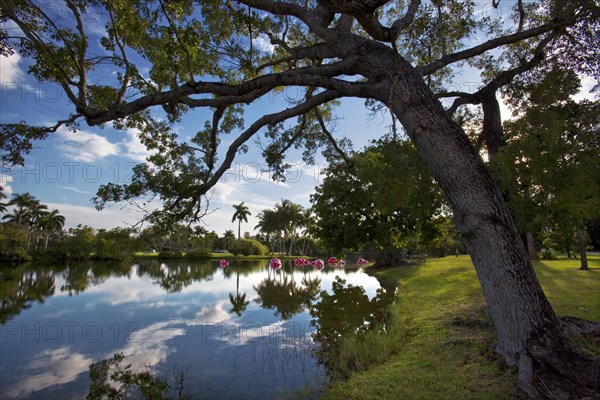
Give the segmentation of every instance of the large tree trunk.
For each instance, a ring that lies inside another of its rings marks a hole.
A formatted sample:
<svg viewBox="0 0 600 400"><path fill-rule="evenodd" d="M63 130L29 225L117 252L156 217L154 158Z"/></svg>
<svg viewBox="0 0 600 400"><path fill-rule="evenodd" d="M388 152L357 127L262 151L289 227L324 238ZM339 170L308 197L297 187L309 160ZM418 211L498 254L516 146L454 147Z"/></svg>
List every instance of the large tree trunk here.
<svg viewBox="0 0 600 400"><path fill-rule="evenodd" d="M532 232L526 232L526 238L528 255L530 260L537 260L539 259L537 253L535 245L534 237Z"/></svg>
<svg viewBox="0 0 600 400"><path fill-rule="evenodd" d="M578 244L580 256L581 263L580 268L582 270L588 270L587 250L582 227L579 224L576 229L576 231L578 239Z"/></svg>
<svg viewBox="0 0 600 400"><path fill-rule="evenodd" d="M394 58L395 66L389 65L390 70L395 68L399 73L386 91L382 90L379 100L386 104L399 119L434 177L446 195L453 209L455 222L464 239L468 251L472 259L488 305L488 313L493 322L497 336L496 351L506 359L509 364L518 365L520 386L533 397L544 397L536 389L534 379L541 379L538 370L555 371L562 377L566 376L578 386L582 385L592 389L599 370L582 373L577 357L573 354L563 337L560 323L542 290L532 267L525 247L518 234L510 213L495 182L491 177L481 159L460 127L449 118L439 102L425 85L421 76L399 58Z"/></svg>
<svg viewBox="0 0 600 400"><path fill-rule="evenodd" d="M404 76L397 86L406 86L404 91L396 90L399 99L390 105L403 124L421 156L452 205L456 224L463 237L476 269L498 337L497 349L512 365L517 363L529 337L534 331L554 330L558 321L535 276L524 247L498 189L482 161L461 129L445 115L444 110L422 83L414 76Z"/></svg>

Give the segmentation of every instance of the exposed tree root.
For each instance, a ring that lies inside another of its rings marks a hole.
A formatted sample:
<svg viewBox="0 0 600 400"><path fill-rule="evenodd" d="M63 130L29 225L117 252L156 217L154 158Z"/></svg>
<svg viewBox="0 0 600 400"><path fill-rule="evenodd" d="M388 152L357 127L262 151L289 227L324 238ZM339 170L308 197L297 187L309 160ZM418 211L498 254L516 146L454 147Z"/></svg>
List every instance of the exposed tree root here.
<svg viewBox="0 0 600 400"><path fill-rule="evenodd" d="M563 329L563 336L558 336L553 333L544 333L531 338L526 352L521 355L519 362L518 387L527 393L529 398L534 399L569 400L600 399L600 356L589 354L577 346L573 340L578 339L595 342L600 339L600 324L571 317L561 318Z"/></svg>

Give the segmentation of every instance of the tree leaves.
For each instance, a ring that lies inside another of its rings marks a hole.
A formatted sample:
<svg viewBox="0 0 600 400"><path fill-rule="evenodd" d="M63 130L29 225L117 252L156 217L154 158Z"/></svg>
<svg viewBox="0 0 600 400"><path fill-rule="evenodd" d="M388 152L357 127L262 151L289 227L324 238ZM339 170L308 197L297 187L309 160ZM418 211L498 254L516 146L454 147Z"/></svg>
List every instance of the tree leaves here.
<svg viewBox="0 0 600 400"><path fill-rule="evenodd" d="M412 145L408 142L390 141L377 141L352 157L353 166L350 170L344 162L332 163L322 184L310 198L320 222L316 225L317 236L336 251L343 247L358 249L370 242L380 248L406 245L409 237L424 228L439 211L442 205L442 196Z"/></svg>

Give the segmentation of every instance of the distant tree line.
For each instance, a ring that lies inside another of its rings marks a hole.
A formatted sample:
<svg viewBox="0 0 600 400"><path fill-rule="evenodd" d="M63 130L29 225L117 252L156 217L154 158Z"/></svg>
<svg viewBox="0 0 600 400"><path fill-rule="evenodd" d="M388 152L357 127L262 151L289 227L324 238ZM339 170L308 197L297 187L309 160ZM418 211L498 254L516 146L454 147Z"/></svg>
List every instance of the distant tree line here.
<svg viewBox="0 0 600 400"><path fill-rule="evenodd" d="M287 199L282 199L280 203L277 203L273 209L263 209L257 216L259 221L254 229L260 231L256 238L266 244L271 252L276 252L288 254L314 255L323 253L323 243L318 241L317 238L317 219L312 207L306 208Z"/></svg>
<svg viewBox="0 0 600 400"><path fill-rule="evenodd" d="M0 187L0 210L3 214L0 229L0 260L15 261L31 259L31 253L47 250L50 243L54 242L61 234L66 218L60 214L58 210L49 211L47 206L28 193L14 194L8 202L3 202L7 198L2 187ZM10 206L13 211L8 212Z"/></svg>
<svg viewBox="0 0 600 400"><path fill-rule="evenodd" d="M58 210L51 210L29 193L13 194L9 200L0 186L0 212L2 216L0 226L0 262L19 262L34 259L66 259L83 260L87 259L122 260L131 258L138 252L158 253L164 258L210 258L214 251L230 253L234 255L251 255L266 256L274 252L291 254L295 251L303 255L319 253L321 246L309 236L310 228L315 222L311 212L288 200L284 200L272 210L264 210L259 215L258 233L254 237L248 232L237 237L232 230L228 230L221 236L201 225L189 226L181 223L165 224L152 224L142 228L126 227L117 227L109 229L99 229L81 224L64 230L65 218ZM234 206L236 210L232 222L238 221L238 229L250 213L247 207L242 203ZM277 218L269 220L273 214Z"/></svg>

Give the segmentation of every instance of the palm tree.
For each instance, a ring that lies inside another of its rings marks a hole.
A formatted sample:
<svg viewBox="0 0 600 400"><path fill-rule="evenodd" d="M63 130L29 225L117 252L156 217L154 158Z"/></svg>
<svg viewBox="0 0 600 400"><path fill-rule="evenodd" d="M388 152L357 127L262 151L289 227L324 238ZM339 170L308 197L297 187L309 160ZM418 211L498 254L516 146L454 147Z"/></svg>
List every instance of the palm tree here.
<svg viewBox="0 0 600 400"><path fill-rule="evenodd" d="M47 209L48 209L47 205L40 203L38 199L33 199L27 207L28 211L29 219L28 223L33 227L37 226L37 222L47 214L48 214Z"/></svg>
<svg viewBox="0 0 600 400"><path fill-rule="evenodd" d="M272 243L274 237L279 230L279 225L278 216L275 210L266 209L257 215L259 222L254 229L260 229L258 230L266 236L266 240L269 244L270 251L273 252L273 248Z"/></svg>
<svg viewBox="0 0 600 400"><path fill-rule="evenodd" d="M32 207L39 210L37 206L41 206L38 200L33 196L28 193L21 194L13 194L12 199L7 204L15 206L15 210L20 212L15 212L15 216L19 217L15 222L18 224L23 224L29 217L29 211Z"/></svg>
<svg viewBox="0 0 600 400"><path fill-rule="evenodd" d="M249 211L248 207L243 202L237 205L232 205L235 210L235 211L232 218L232 222L234 222L237 218L238 222L238 245L239 245L241 238L241 225L242 219L244 222L248 222L248 221L247 217L252 214Z"/></svg>
<svg viewBox="0 0 600 400"><path fill-rule="evenodd" d="M28 210L20 209L16 208L14 209L13 209L11 214L7 214L2 217L2 220L11 223L20 224L20 221L25 221L28 217Z"/></svg>
<svg viewBox="0 0 600 400"><path fill-rule="evenodd" d="M284 242L287 240L288 234L291 234L289 249L289 254L291 254L293 249L293 243L296 229L302 218L302 207L287 199L282 199L281 204L276 204L276 211L279 217L279 219L284 231Z"/></svg>
<svg viewBox="0 0 600 400"><path fill-rule="evenodd" d="M302 206L298 205L299 204L292 203L290 208L289 221L289 228L291 236L290 243L289 251L289 255L292 255L294 242L295 240L297 227L301 225L303 218L303 210Z"/></svg>
<svg viewBox="0 0 600 400"><path fill-rule="evenodd" d="M42 203L33 196L28 193L21 194L14 194L11 200L6 204L14 206L13 215L5 215L2 219L21 225L27 226L27 248L30 247L32 237L34 233L39 233L38 230L42 226L39 226L39 222L47 213L48 207ZM39 239L39 235L35 242L36 243Z"/></svg>
<svg viewBox="0 0 600 400"><path fill-rule="evenodd" d="M209 233L208 229L202 226L195 226L194 229L194 234L199 237L203 237L207 235Z"/></svg>
<svg viewBox="0 0 600 400"><path fill-rule="evenodd" d="M303 211L301 224L299 225L303 228L302 233L304 239L302 249L302 255L306 255L308 250L307 247L308 240L314 228L315 222L315 218L313 212L313 208L309 207Z"/></svg>
<svg viewBox="0 0 600 400"><path fill-rule="evenodd" d="M65 222L65 217L59 214L58 210L55 209L50 212L45 214L39 219L38 224L42 230L44 234L45 238L45 242L44 249L47 249L49 237L54 233L58 233L61 232Z"/></svg>
<svg viewBox="0 0 600 400"><path fill-rule="evenodd" d="M226 250L228 250L229 251L231 244L232 241L235 240L235 233L231 230L226 230L223 236L223 238L225 242Z"/></svg>
<svg viewBox="0 0 600 400"><path fill-rule="evenodd" d="M27 207L27 217L24 222L28 227L28 249L33 239L35 234L35 239L33 242L36 248L40 238L40 231L42 228L40 222L47 213L48 215L47 209L49 208L45 205L40 203L40 201L32 197L32 199Z"/></svg>
<svg viewBox="0 0 600 400"><path fill-rule="evenodd" d="M283 251L287 242L288 227L291 201L283 198L281 204L275 204L275 212L277 216L278 224L283 233L283 240L280 247L280 251Z"/></svg>
<svg viewBox="0 0 600 400"><path fill-rule="evenodd" d="M2 200L6 199L7 197L5 193L4 194L4 189L1 185L0 188L0 212L2 212L2 213L7 211L6 204Z"/></svg>

